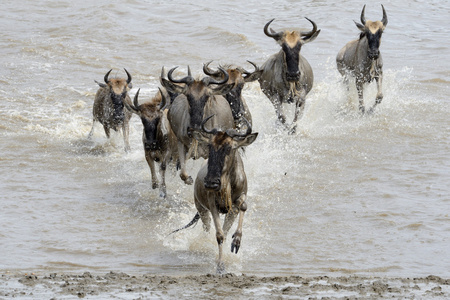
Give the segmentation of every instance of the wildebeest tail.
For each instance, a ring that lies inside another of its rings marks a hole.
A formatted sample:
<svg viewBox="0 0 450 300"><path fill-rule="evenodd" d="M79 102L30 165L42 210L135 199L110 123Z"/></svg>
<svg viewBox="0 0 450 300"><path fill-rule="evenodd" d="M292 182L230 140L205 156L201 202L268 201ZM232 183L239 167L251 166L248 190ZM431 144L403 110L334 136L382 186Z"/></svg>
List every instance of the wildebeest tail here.
<svg viewBox="0 0 450 300"><path fill-rule="evenodd" d="M186 225L176 230L175 230L168 235L170 235L179 231L190 227L196 224L200 218L200 216L198 212L197 212L193 219Z"/></svg>

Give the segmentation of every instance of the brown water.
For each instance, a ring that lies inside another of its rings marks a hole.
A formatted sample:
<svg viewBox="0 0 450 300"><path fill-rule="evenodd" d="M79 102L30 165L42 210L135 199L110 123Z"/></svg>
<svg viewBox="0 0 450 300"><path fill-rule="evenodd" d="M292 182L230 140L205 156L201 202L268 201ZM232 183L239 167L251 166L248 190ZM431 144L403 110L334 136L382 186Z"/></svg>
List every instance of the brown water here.
<svg viewBox="0 0 450 300"><path fill-rule="evenodd" d="M450 9L446 1L392 1L384 3L389 20L381 46L384 62L384 99L373 117L359 118L355 97L349 101L335 66L335 55L344 44L359 34L352 20L358 20L363 3L356 1L303 1L259 1L177 1L101 1L15 1L4 4L0 13L0 172L1 176L0 245L0 271L122 271L134 273L199 274L214 272L217 249L214 233L204 234L200 226L166 237L169 232L187 223L195 213L192 186L185 186L173 170L167 175L168 200L159 199L157 190L151 190L150 173L143 156L140 120L134 116L131 121L131 153L124 154L121 134L114 134L109 142L98 125L92 141L87 140L92 120L92 105L98 82L111 67L114 75L124 76L123 67L133 75L133 95L141 87L141 99L148 99L157 91L160 68L179 66L184 73L188 64L200 76L203 63L214 59L213 65L232 63L251 69L246 60L261 64L280 47L261 30L265 23L274 17L273 28L310 29L305 16L314 20L322 31L315 41L303 47L302 53L310 62L315 73L315 85L308 97L304 116L299 122L297 134L289 136L277 126L274 109L257 84L249 84L243 92L253 115L254 130L260 133L255 143L248 147L244 161L249 182L248 212L245 219L242 247L238 255L226 252L225 259L229 272L262 275L353 274L387 276L439 275L449 277L450 221L450 140L449 103L450 63L447 19ZM367 19L381 19L381 5L371 2L366 8ZM189 161L188 168L194 176L203 161ZM367 103L376 97L375 86L370 86L366 93Z"/></svg>

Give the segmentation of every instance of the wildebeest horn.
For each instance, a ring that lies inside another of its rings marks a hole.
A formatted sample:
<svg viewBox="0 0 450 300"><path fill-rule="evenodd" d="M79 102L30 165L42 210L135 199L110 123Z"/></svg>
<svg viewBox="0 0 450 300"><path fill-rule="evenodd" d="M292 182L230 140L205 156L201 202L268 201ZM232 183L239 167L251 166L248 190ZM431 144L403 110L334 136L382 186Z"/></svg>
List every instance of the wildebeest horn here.
<svg viewBox="0 0 450 300"><path fill-rule="evenodd" d="M140 114L138 107L139 107L138 102L138 97L140 89L139 89L135 95L134 98L134 106L130 101L130 104L127 100L123 101L123 102L126 108L130 111L137 114L137 115L141 115Z"/></svg>
<svg viewBox="0 0 450 300"><path fill-rule="evenodd" d="M387 25L388 21L387 15L383 5L381 4L383 12L383 16L381 21L385 27Z"/></svg>
<svg viewBox="0 0 450 300"><path fill-rule="evenodd" d="M130 84L132 80L132 77L128 71L124 68L125 71L128 77L127 80L127 84Z"/></svg>
<svg viewBox="0 0 450 300"><path fill-rule="evenodd" d="M213 61L212 60L203 65L203 71L206 75L211 76L217 76L221 74L220 70L214 71L213 70L209 68L209 64Z"/></svg>
<svg viewBox="0 0 450 300"><path fill-rule="evenodd" d="M242 73L246 74L244 75L249 75L255 72L259 71L259 67L254 63L251 61L247 60L247 62L251 64L256 69L252 72L250 72L242 68Z"/></svg>
<svg viewBox="0 0 450 300"><path fill-rule="evenodd" d="M308 32L301 32L301 36L307 37L311 37L317 30L317 26L315 22L306 17L304 18L308 20L308 21L312 23L313 27L314 28L310 31Z"/></svg>
<svg viewBox="0 0 450 300"><path fill-rule="evenodd" d="M139 88L134 97L134 102L133 100L134 108L132 109L139 110L137 109L139 106L138 101L139 91L140 93L140 88Z"/></svg>
<svg viewBox="0 0 450 300"><path fill-rule="evenodd" d="M229 136L233 138L236 137L245 137L250 134L251 134L252 130L252 127L249 121L244 117L243 118L247 125L247 129L245 133L241 133L234 129L228 129L226 132Z"/></svg>
<svg viewBox="0 0 450 300"><path fill-rule="evenodd" d="M219 85L224 84L228 81L229 77L228 72L226 70L219 66L219 68L218 68L222 74L223 72L224 78L222 80L218 81L212 78L209 81L208 85L211 84L217 84Z"/></svg>
<svg viewBox="0 0 450 300"><path fill-rule="evenodd" d="M104 77L105 84L106 83L110 82L109 81L109 79L108 79L110 72L111 74L112 69L108 71Z"/></svg>
<svg viewBox="0 0 450 300"><path fill-rule="evenodd" d="M360 19L363 26L364 24L365 26L366 21L365 14L365 9L366 5L365 4L362 10Z"/></svg>
<svg viewBox="0 0 450 300"><path fill-rule="evenodd" d="M264 27L264 33L269 37L271 37L277 40L281 38L283 34L283 32L279 32L277 33L272 30L269 33L269 25L276 19L271 19Z"/></svg>
<svg viewBox="0 0 450 300"><path fill-rule="evenodd" d="M159 86L158 88L161 95L161 104L160 102L159 108L160 110L164 110L164 108L165 108L167 104L167 100L164 93L163 92Z"/></svg>
<svg viewBox="0 0 450 300"><path fill-rule="evenodd" d="M193 79L193 77L189 75L179 80L174 79L172 76L173 71L179 67L173 67L168 73L168 78L171 82L176 83L181 83L188 84L192 83ZM188 68L188 72L190 73L190 71Z"/></svg>
<svg viewBox="0 0 450 300"><path fill-rule="evenodd" d="M206 133L211 134L215 134L217 133L217 129L213 128L212 130L209 130L205 128L205 123L214 116L214 115L215 114L211 115L203 120L201 124L201 129Z"/></svg>

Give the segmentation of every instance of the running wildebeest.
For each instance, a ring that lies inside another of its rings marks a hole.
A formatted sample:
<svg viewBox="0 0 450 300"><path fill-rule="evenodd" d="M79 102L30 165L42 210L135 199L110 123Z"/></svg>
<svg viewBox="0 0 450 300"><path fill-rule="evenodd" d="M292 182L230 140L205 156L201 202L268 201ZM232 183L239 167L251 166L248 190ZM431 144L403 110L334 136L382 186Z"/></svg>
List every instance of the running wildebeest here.
<svg viewBox="0 0 450 300"><path fill-rule="evenodd" d="M119 78L108 78L112 70L111 68L104 77L105 83L96 82L100 87L96 94L93 107L93 126L87 138L91 138L93 134L96 121L100 122L103 126L107 138L110 138L110 129L117 131L121 128L122 130L125 147L125 151L130 151L129 138L129 121L132 115L132 113L124 108L124 102L132 103L128 93L128 92L132 87L132 78L128 71L124 69L127 75L127 79Z"/></svg>
<svg viewBox="0 0 450 300"><path fill-rule="evenodd" d="M187 174L186 167L186 160L192 157L195 159L200 157L207 158L209 149L203 145L198 143L192 136L192 131L200 128L201 123L205 116L214 115L211 121L212 125L216 128L234 128L234 121L230 106L223 96L233 88L233 84L227 84L228 78L228 73L223 69L219 68L224 75L223 80L216 80L210 77L205 77L201 79L194 79L191 74L189 67L188 70L188 75L181 79L173 79L172 74L176 67L168 71L168 80L161 77L161 84L170 92L179 94L174 100L169 109L168 117L171 127L178 139L178 155L181 169L180 174L181 179L187 184L193 184L193 178Z"/></svg>
<svg viewBox="0 0 450 300"><path fill-rule="evenodd" d="M182 228L174 231L175 232L193 225L201 218L204 230L209 232L211 225L211 219L209 214L211 214L216 232L216 238L219 250L219 255L217 267L217 273L223 273L225 270L223 259L223 244L228 232L233 224L236 217L239 214L238 224L235 232L232 236L231 251L237 253L241 245L243 221L247 206L246 202L247 194L247 179L244 169L244 165L238 150L239 148L247 146L254 142L259 133L251 133L252 129L249 123L246 124L247 129L246 133L241 133L234 129L229 129L224 131L214 128L210 130L205 128L205 123L213 117L211 116L202 121L201 127L201 131L195 130L193 134L195 138L208 144L210 149L207 164L200 169L196 178L194 188L194 201L198 212L190 223ZM226 214L222 229L220 225L220 214Z"/></svg>
<svg viewBox="0 0 450 300"><path fill-rule="evenodd" d="M160 197L166 198L166 192L165 173L167 165L170 160L177 162L177 140L170 126L167 116L167 111L166 107L170 104L170 99L167 99L162 90L160 89L150 102L139 104L138 100L140 88L135 95L134 100L134 104L130 104L125 101L125 106L132 112L139 116L143 125L143 133L142 138L146 160L151 170L152 182L152 188L155 189L158 187L158 181L155 169L155 162L160 163L159 170L161 181L159 185Z"/></svg>
<svg viewBox="0 0 450 300"><path fill-rule="evenodd" d="M282 49L276 54L270 57L261 67L262 71L259 81L262 90L275 107L278 119L282 124L286 124L286 118L282 110L283 103L295 103L295 112L292 124L290 126L286 126L290 133L294 133L296 129L296 123L299 116L303 113L306 95L309 93L313 85L313 72L311 67L307 60L300 54L301 47L305 44L312 41L319 35L320 31L312 20L305 18L314 25L312 30L308 32L290 31L284 31L276 32L268 28L274 19L268 22L264 27L264 33L279 43Z"/></svg>
<svg viewBox="0 0 450 300"><path fill-rule="evenodd" d="M383 99L382 88L382 69L383 63L381 54L379 48L382 34L388 22L386 12L382 4L383 17L381 21L374 21L366 20L365 15L365 4L360 15L361 23L354 22L361 32L359 39L347 43L339 52L336 58L338 71L344 76L344 82L348 85L349 76L354 77L359 100L359 110L365 114L365 109L363 97L363 93L364 83L370 83L375 78L377 85L377 93L374 105L369 109L368 113L372 113L374 109Z"/></svg>
<svg viewBox="0 0 450 300"><path fill-rule="evenodd" d="M228 83L234 84L233 89L224 96L230 105L235 123L236 128L240 129L240 128L247 123L242 119L245 118L252 125L252 117L250 111L242 94L245 83L254 81L258 79L262 71L253 62L247 61L254 66L255 70L252 72L247 71L241 67L238 67L230 65L222 67L227 71L229 78ZM208 65L213 61L211 61L203 65L203 72L207 75L214 77L216 79L223 79L223 73L219 70L212 70Z"/></svg>

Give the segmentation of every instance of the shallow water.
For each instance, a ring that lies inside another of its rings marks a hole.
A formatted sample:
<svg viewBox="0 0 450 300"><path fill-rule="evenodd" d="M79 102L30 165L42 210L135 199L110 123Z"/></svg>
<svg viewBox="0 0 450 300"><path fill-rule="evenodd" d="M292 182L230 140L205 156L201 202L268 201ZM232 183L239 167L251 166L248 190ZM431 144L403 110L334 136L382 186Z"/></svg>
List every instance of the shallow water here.
<svg viewBox="0 0 450 300"><path fill-rule="evenodd" d="M315 21L321 30L319 38L303 47L302 53L312 65L315 75L314 88L308 96L305 112L295 135L290 136L278 127L273 107L256 83L249 84L244 91L259 138L246 151L244 161L249 183L248 211L245 217L243 243L239 254L226 253L225 260L229 272L265 275L353 274L398 276L429 275L449 276L450 190L448 183L450 168L449 112L450 72L448 30L445 21L450 12L446 1L400 1L384 3L389 20L381 46L384 62L384 98L373 116L361 118L357 112L356 97L347 95L335 66L335 55L344 44L359 34L352 20L359 20L362 3L350 0L337 5L330 1L280 1L275 5L268 1L189 2L129 1L112 2L18 1L5 4L1 11L0 56L0 163L1 185L0 242L1 248L0 271L101 271L118 270L137 273L184 274L214 272L217 249L214 233L204 234L199 226L168 237L169 232L187 223L195 214L192 186L184 186L174 169L167 174L168 200L159 199L158 190L151 190L150 173L142 151L140 120L135 116L131 119L131 153L124 154L121 134L115 134L108 142L99 124L91 141L86 139L92 125L92 105L98 82L111 67L114 75L125 76L124 67L133 75L133 95L141 87L140 99L149 99L157 90L161 68L178 66L182 75L190 64L194 74L200 75L203 62L214 60L212 65L232 63L251 69L246 60L261 64L280 48L275 41L265 36L262 27L274 17L273 29L309 29L305 16ZM379 2L366 6L367 19L381 19ZM377 92L372 84L365 92L366 103L371 104ZM202 160L187 163L193 176L202 164Z"/></svg>

